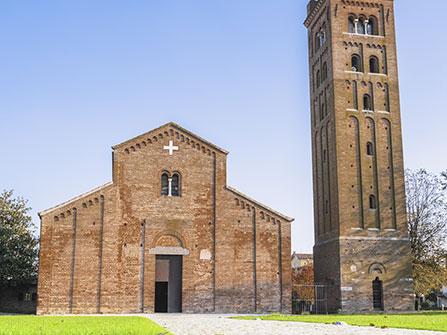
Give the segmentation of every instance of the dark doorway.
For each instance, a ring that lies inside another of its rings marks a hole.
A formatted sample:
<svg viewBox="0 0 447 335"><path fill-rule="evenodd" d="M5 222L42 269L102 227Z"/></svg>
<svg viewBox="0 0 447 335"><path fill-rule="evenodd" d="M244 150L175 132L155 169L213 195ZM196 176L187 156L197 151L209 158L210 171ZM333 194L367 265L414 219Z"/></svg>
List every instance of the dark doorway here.
<svg viewBox="0 0 447 335"><path fill-rule="evenodd" d="M155 312L162 312L177 313L181 312L182 300L182 256L172 255L157 255L156 258L155 292Z"/></svg>
<svg viewBox="0 0 447 335"><path fill-rule="evenodd" d="M155 285L155 312L160 313L164 313L168 312L168 282L156 282Z"/></svg>
<svg viewBox="0 0 447 335"><path fill-rule="evenodd" d="M374 310L379 311L383 311L384 309L383 294L383 282L378 278L380 277L376 277L376 279L372 282L373 288L373 304Z"/></svg>

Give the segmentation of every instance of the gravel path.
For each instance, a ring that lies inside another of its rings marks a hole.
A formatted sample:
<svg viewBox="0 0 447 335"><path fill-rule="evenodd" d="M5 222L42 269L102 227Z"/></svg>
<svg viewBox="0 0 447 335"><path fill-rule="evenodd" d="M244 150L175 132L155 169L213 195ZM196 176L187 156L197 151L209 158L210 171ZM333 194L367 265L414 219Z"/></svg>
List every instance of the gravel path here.
<svg viewBox="0 0 447 335"><path fill-rule="evenodd" d="M145 314L144 316L149 318L160 325L164 327L176 335L302 335L364 335L434 335L447 334L442 332L396 329L382 329L370 327L346 326L293 322L264 321L258 320L242 320L228 319L229 315L201 314Z"/></svg>

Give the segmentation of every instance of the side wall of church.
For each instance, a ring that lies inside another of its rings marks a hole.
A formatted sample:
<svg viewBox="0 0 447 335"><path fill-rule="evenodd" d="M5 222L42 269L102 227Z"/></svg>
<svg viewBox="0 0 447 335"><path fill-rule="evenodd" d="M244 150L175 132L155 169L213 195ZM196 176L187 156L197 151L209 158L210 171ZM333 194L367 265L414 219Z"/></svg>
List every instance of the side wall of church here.
<svg viewBox="0 0 447 335"><path fill-rule="evenodd" d="M285 221L276 214L265 209L241 194L227 189L218 207L218 211L216 259L216 287L217 312L246 312L261 313L276 312L291 313L291 264L290 260L291 248L291 240L290 222Z"/></svg>
<svg viewBox="0 0 447 335"><path fill-rule="evenodd" d="M101 233L107 225L105 208L113 208L115 201L113 193L113 188L108 186L59 208L54 212L42 216L39 274L38 285L38 301L37 314L93 313L97 312L97 297L100 292L101 283L99 279L101 245L103 245L104 237Z"/></svg>

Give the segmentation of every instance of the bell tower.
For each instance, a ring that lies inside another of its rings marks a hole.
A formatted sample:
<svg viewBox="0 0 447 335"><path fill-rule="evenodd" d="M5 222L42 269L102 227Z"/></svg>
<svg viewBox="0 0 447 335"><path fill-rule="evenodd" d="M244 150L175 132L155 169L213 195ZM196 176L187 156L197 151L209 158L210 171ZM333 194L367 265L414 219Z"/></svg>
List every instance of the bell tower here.
<svg viewBox="0 0 447 335"><path fill-rule="evenodd" d="M400 110L393 0L350 1L346 0L311 0L307 6L307 17L304 24L308 30L313 172L315 244L314 248L315 270L315 282L328 286L328 307L330 312L363 313L378 311L395 312L414 310L414 297L410 248L406 225L406 211Z"/></svg>

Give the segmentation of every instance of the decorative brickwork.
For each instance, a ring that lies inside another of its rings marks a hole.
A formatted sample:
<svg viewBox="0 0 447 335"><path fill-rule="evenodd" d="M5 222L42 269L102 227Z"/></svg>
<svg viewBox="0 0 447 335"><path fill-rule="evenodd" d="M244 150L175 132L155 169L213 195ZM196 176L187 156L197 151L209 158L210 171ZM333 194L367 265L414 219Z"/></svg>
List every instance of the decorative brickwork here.
<svg viewBox="0 0 447 335"><path fill-rule="evenodd" d="M304 24L308 29L313 163L315 244L314 248L315 274L316 283L330 285L328 296L329 309L333 312L370 312L383 309L389 312L414 310L414 302L410 249L406 226L404 175L395 34L393 0L358 1L338 0L311 0L308 5L308 16ZM375 294L373 298L373 282L376 278Z"/></svg>
<svg viewBox="0 0 447 335"><path fill-rule="evenodd" d="M181 306L183 312L238 312L242 313L265 312L290 312L291 252L290 224L293 220L259 203L226 185L226 164L227 152L173 123L168 124L113 147L113 182L39 214L42 221L37 314L73 313L125 313L154 311L156 258L157 254L170 255L181 255L183 259ZM179 175L177 191L173 175ZM161 178L165 173L167 179L164 186ZM162 196L162 187L168 191Z"/></svg>

